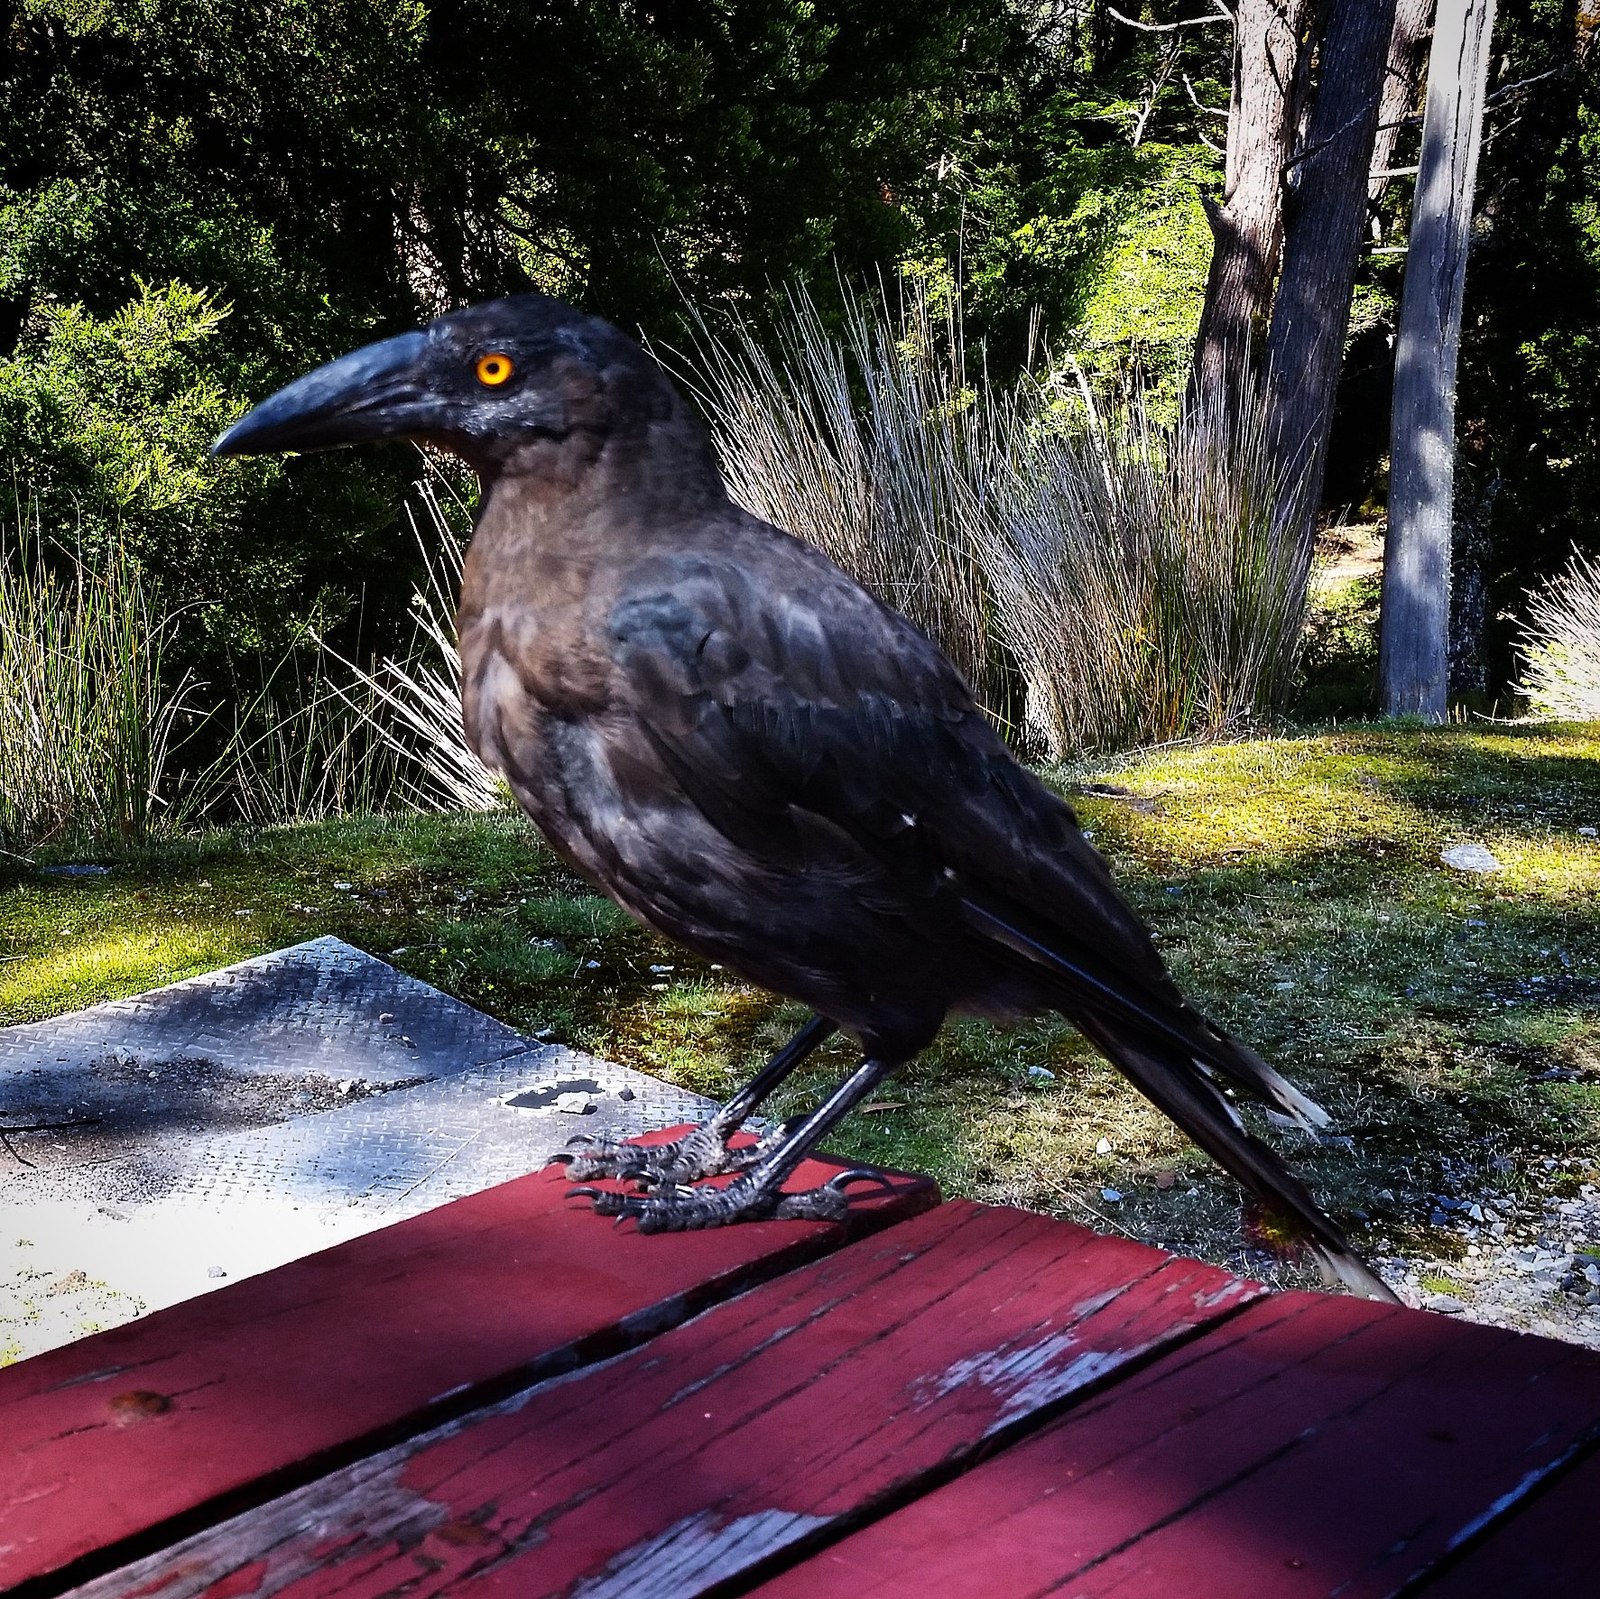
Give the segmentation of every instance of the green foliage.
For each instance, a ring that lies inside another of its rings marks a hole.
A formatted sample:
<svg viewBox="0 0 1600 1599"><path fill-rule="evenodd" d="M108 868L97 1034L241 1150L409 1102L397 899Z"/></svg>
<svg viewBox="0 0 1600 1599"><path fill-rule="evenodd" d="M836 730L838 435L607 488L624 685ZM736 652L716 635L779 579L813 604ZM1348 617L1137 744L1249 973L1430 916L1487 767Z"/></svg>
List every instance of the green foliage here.
<svg viewBox="0 0 1600 1599"><path fill-rule="evenodd" d="M1367 717L1374 711L1379 637L1380 579L1367 575L1313 594L1307 618L1305 646L1301 661L1302 683L1293 708L1296 715L1310 722Z"/></svg>
<svg viewBox="0 0 1600 1599"><path fill-rule="evenodd" d="M53 520L96 548L124 542L168 605L191 605L174 656L221 687L257 652L276 659L313 616L344 650L393 645L404 626L413 565L396 513L414 467L405 452L211 467L200 456L210 430L315 363L459 302L535 285L672 343L684 332L685 304L731 301L764 333L783 310L774 283L870 280L907 264L961 295L992 372L1007 380L1027 357L1033 318L1097 380L1131 362L1158 417L1172 419L1210 254L1200 195L1218 193L1230 47L1225 27L1138 33L1097 6L987 5L978 0L746 0L724 7L515 6L410 0L19 0L0 39L0 460L16 462ZM1556 72L1496 104L1482 174L1484 228L1473 255L1461 383L1463 435L1484 483L1500 477L1494 598L1501 607L1592 528L1600 495L1600 220L1597 80L1574 0L1536 0L1502 15L1497 46L1508 78ZM1366 501L1384 453L1389 326L1401 259L1391 254L1364 267L1353 331L1356 370L1329 454L1336 497ZM1158 7L1162 21L1195 17L1203 5ZM1409 185L1396 182L1383 206L1403 214Z"/></svg>
<svg viewBox="0 0 1600 1599"><path fill-rule="evenodd" d="M411 550L395 519L412 464L401 450L278 465L204 462L208 438L251 401L318 362L452 304L537 285L620 320L669 332L689 292L759 300L768 283L799 271L887 267L915 236L916 214L896 197L926 188L929 153L955 124L968 60L993 61L1016 31L1014 19L989 20L978 0L917 0L891 9L782 0L644 12L588 0L557 7L395 0L295 0L265 8L238 0L31 0L7 13L0 70L0 460L16 459L54 526L79 526L88 545L125 541L169 605L196 603L176 649L218 685L249 671L240 657L280 655L313 615L349 650L364 588L369 645L391 643L404 625Z"/></svg>
<svg viewBox="0 0 1600 1599"><path fill-rule="evenodd" d="M1491 525L1490 612L1517 613L1523 592L1556 570L1573 544L1599 554L1600 500L1600 74L1596 73L1597 29L1570 0L1533 0L1499 11L1495 48L1510 58L1505 77L1515 80L1552 72L1492 110L1479 176L1478 207L1482 220L1469 263L1459 386L1458 436L1479 480L1498 485ZM1509 615L1501 615L1498 644L1509 655Z"/></svg>
<svg viewBox="0 0 1600 1599"><path fill-rule="evenodd" d="M28 463L27 491L45 525L71 533L91 556L122 542L125 532L135 555L166 572L184 572L200 592L236 574L217 565L247 554L245 485L267 483L282 470L271 464L215 482L205 449L234 409L203 364L204 346L226 314L208 295L175 282L160 289L140 282L138 296L102 321L79 305L43 305L30 320L16 354L0 363L0 458Z"/></svg>

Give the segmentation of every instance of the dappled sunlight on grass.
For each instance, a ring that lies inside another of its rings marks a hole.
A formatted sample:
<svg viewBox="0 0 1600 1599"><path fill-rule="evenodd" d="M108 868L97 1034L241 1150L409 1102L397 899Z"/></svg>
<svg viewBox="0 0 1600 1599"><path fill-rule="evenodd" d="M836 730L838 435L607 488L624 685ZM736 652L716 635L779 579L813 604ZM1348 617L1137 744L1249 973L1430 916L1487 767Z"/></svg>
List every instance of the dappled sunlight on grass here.
<svg viewBox="0 0 1600 1599"><path fill-rule="evenodd" d="M251 944L228 929L192 924L158 929L146 927L101 936L63 935L56 946L0 966L0 1009L10 1019L38 1019L73 1007L84 990L109 995L137 991L202 973L253 952Z"/></svg>
<svg viewBox="0 0 1600 1599"><path fill-rule="evenodd" d="M1125 756L1053 774L1067 786L1098 785L1074 800L1180 980L1199 1004L1262 1051L1333 1113L1339 1141L1314 1143L1259 1122L1369 1251L1400 1245L1426 1231L1431 1195L1493 1171L1501 1188L1572 1179L1594 1163L1600 1123L1600 838L1579 830L1600 825L1600 729L1351 730ZM334 933L534 1034L563 1039L715 1097L726 1096L805 1020L805 1013L649 935L567 872L518 816L360 819L177 843L128 855L106 878L15 877L0 896L0 1021L21 1020L124 994L322 933ZM932 1172L949 1192L1053 1210L1253 1271L1234 1189L1057 1017L1003 1029L961 1018L830 1141L841 1155ZM773 1101L772 1116L802 1113L856 1063L848 1041L833 1039ZM1461 841L1487 845L1503 869L1480 877L1443 866L1439 851Z"/></svg>

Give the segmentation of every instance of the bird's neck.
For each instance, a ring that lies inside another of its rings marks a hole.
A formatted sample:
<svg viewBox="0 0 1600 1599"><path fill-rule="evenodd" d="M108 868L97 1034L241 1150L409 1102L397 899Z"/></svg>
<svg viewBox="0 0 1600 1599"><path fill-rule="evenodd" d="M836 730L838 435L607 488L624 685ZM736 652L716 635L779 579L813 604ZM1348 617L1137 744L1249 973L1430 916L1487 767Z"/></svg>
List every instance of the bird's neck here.
<svg viewBox="0 0 1600 1599"><path fill-rule="evenodd" d="M667 526L703 516L726 504L726 493L702 429L676 416L648 421L627 430L592 430L580 427L559 435L535 434L511 450L491 469L483 472L483 501L506 497L516 501L523 519L574 536L589 528L599 537L618 537L623 526Z"/></svg>
<svg viewBox="0 0 1600 1599"><path fill-rule="evenodd" d="M572 603L606 572L616 573L639 557L666 548L679 548L711 535L732 509L703 437L661 438L657 430L643 429L632 435L581 433L531 439L508 455L497 471L484 473L463 601L471 606L515 590L521 602L540 609Z"/></svg>

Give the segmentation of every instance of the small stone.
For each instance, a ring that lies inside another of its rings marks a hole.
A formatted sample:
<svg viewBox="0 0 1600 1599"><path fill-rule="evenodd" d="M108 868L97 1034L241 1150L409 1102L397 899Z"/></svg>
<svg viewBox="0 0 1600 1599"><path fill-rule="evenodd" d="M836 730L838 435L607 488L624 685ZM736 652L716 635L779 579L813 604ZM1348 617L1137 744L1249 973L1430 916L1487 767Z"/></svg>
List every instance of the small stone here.
<svg viewBox="0 0 1600 1599"><path fill-rule="evenodd" d="M1033 1079L1042 1082L1055 1080L1055 1073L1046 1067L1035 1065L1028 1068L1028 1076Z"/></svg>
<svg viewBox="0 0 1600 1599"><path fill-rule="evenodd" d="M225 1269L219 1265L213 1265L207 1268L207 1277L211 1279L221 1279L226 1278L228 1274Z"/></svg>
<svg viewBox="0 0 1600 1599"><path fill-rule="evenodd" d="M601 963L597 960L590 959L584 963L585 969L594 970L599 968Z"/></svg>
<svg viewBox="0 0 1600 1599"><path fill-rule="evenodd" d="M664 964L652 964L649 968L650 973L658 975L669 973L675 970L674 965Z"/></svg>
<svg viewBox="0 0 1600 1599"><path fill-rule="evenodd" d="M380 1025L393 1023L395 1019L394 1014L389 1012L382 1012L378 1019Z"/></svg>
<svg viewBox="0 0 1600 1599"><path fill-rule="evenodd" d="M1436 1209L1431 1212L1429 1219L1429 1225L1435 1227L1442 1227L1449 1224L1449 1215L1442 1210Z"/></svg>
<svg viewBox="0 0 1600 1599"><path fill-rule="evenodd" d="M630 1087L624 1087L618 1091L617 1097L624 1102L629 1102L635 1099L635 1091Z"/></svg>
<svg viewBox="0 0 1600 1599"><path fill-rule="evenodd" d="M1112 1142L1107 1138L1103 1137L1097 1141L1095 1148L1095 1152L1101 1155L1110 1154L1113 1150Z"/></svg>
<svg viewBox="0 0 1600 1599"><path fill-rule="evenodd" d="M1123 1197L1121 1191L1111 1187L1105 1187L1100 1190L1100 1196L1104 1202L1112 1204L1120 1203Z"/></svg>
<svg viewBox="0 0 1600 1599"><path fill-rule="evenodd" d="M1484 1221L1484 1213L1480 1205L1475 1203L1468 1206L1467 1213L1471 1219L1480 1223Z"/></svg>
<svg viewBox="0 0 1600 1599"><path fill-rule="evenodd" d="M1488 874L1502 869L1502 863L1485 847L1479 844L1464 844L1450 847L1441 852L1440 859L1442 863L1456 870L1474 874Z"/></svg>
<svg viewBox="0 0 1600 1599"><path fill-rule="evenodd" d="M353 886L350 882L344 881L335 881L332 885L333 889L337 891L344 892L350 891Z"/></svg>
<svg viewBox="0 0 1600 1599"><path fill-rule="evenodd" d="M1477 1257L1481 1255L1481 1250L1478 1245L1472 1244L1467 1247L1467 1255L1471 1257Z"/></svg>
<svg viewBox="0 0 1600 1599"><path fill-rule="evenodd" d="M1596 837L1600 832L1595 827L1589 826L1581 826L1576 830L1581 836L1590 837Z"/></svg>
<svg viewBox="0 0 1600 1599"><path fill-rule="evenodd" d="M1466 1308L1464 1302L1452 1295L1441 1293L1430 1293L1424 1297L1424 1308L1440 1313L1452 1315L1462 1313Z"/></svg>
<svg viewBox="0 0 1600 1599"><path fill-rule="evenodd" d="M1175 1186L1177 1179L1176 1173L1171 1171L1162 1171L1155 1176L1155 1186L1162 1191L1170 1190Z"/></svg>
<svg viewBox="0 0 1600 1599"><path fill-rule="evenodd" d="M570 1092L557 1095L554 1100L553 1107L556 1111L567 1114L579 1115L590 1114L597 1108L588 1094L580 1092Z"/></svg>

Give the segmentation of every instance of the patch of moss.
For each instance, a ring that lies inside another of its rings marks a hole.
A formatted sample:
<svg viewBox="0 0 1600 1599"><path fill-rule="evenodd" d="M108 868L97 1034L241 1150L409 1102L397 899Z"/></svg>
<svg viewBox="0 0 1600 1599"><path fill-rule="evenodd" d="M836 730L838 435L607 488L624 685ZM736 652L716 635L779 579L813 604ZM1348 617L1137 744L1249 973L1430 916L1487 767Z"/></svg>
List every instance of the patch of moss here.
<svg viewBox="0 0 1600 1599"><path fill-rule="evenodd" d="M1499 1187L1550 1185L1543 1162L1591 1158L1600 1132L1600 838L1579 830L1600 824L1600 727L1358 728L1123 756L1050 773L1061 786L1099 785L1074 801L1195 1002L1252 1043L1331 1110L1343 1141L1315 1143L1261 1123L1335 1213L1375 1240L1426 1227L1433 1195L1491 1173ZM468 817L367 818L169 843L118 859L107 878L60 878L14 873L0 889L0 1021L20 1021L132 992L319 934L334 933L530 1032L545 1032L709 1094L725 1096L804 1020L804 1013L649 935L574 878L514 814ZM1249 1269L1233 1188L1059 1018L1043 1017L1007 1030L960 1018L830 1141L841 1155L930 1171L949 1192L1056 1211ZM801 1112L855 1063L847 1042L835 1039L775 1100L772 1115ZM1451 871L1438 854L1454 842L1487 843L1505 867L1484 877Z"/></svg>

